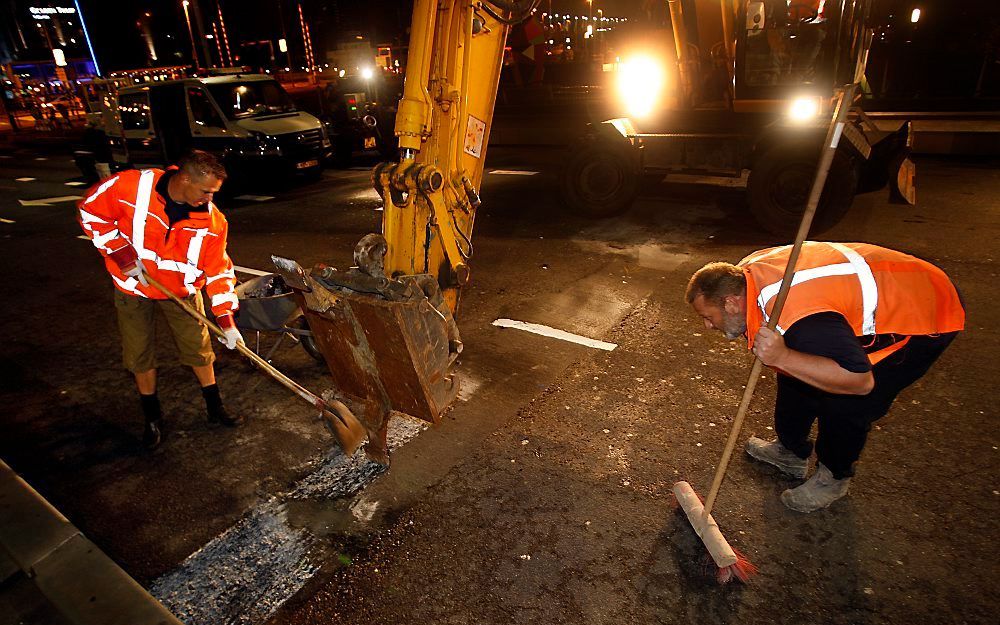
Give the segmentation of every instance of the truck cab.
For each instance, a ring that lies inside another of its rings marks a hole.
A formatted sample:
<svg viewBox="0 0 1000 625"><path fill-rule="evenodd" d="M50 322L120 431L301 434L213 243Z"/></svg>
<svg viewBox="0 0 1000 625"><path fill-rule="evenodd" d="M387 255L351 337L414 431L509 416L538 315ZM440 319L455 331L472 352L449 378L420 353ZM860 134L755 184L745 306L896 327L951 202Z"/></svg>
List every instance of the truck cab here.
<svg viewBox="0 0 1000 625"><path fill-rule="evenodd" d="M106 130L112 144L113 168L154 165L161 166L174 162L191 149L200 149L219 155L232 175L250 177L257 173L275 174L316 173L332 151L330 140L320 120L308 113L298 110L280 84L268 75L236 74L147 83L121 89L117 94L114 121Z"/></svg>

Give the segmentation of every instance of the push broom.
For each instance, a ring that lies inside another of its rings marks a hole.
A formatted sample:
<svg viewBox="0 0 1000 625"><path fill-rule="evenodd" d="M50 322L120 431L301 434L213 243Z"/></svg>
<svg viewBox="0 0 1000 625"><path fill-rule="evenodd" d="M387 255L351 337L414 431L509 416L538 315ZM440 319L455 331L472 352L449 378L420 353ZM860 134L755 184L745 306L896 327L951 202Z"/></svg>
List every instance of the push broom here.
<svg viewBox="0 0 1000 625"><path fill-rule="evenodd" d="M746 412L762 369L762 362L754 355L753 363L745 389L707 498L703 503L689 483L685 481L675 483L672 490L678 503L687 515L688 520L703 543L718 569L716 576L718 583L726 583L735 578L745 583L758 569L729 545L711 514L714 505L742 427ZM840 90L840 99L828 130L820 160L808 200L767 325L772 331L776 327L791 285L800 251L816 211L845 123L856 86L852 84Z"/></svg>

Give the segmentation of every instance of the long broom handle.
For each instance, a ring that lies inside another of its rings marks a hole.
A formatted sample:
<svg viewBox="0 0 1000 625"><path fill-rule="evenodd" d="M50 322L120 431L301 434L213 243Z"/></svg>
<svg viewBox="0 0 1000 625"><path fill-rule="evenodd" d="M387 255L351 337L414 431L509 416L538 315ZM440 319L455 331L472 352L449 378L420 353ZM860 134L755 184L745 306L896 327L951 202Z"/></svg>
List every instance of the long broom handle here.
<svg viewBox="0 0 1000 625"><path fill-rule="evenodd" d="M276 380L308 403L324 412L328 412L336 417L346 428L348 425L336 410L331 410L326 401L306 389L282 373L242 343L237 341L236 349L251 360L257 366ZM225 338L225 332L203 314L176 295L144 271L144 276L149 283L177 304L187 313L201 322L213 333L221 338Z"/></svg>
<svg viewBox="0 0 1000 625"><path fill-rule="evenodd" d="M855 85L851 84L842 89L837 108L827 132L823 150L807 204L803 215L767 325L768 329L775 330L790 289L799 254L812 222L832 163L854 94ZM763 364L755 355L746 387L704 506L703 521L708 519L715 502L742 427L745 415L760 375ZM748 328L748 332L757 330Z"/></svg>

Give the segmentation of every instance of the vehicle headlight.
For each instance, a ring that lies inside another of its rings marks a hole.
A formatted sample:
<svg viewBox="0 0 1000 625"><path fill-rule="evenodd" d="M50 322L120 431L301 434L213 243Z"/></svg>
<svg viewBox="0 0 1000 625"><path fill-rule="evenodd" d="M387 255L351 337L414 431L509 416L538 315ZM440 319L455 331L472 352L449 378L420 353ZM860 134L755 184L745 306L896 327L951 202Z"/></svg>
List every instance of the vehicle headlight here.
<svg viewBox="0 0 1000 625"><path fill-rule="evenodd" d="M787 110L787 115L792 122L803 123L811 121L819 116L822 108L821 98L808 96L795 98L790 104Z"/></svg>
<svg viewBox="0 0 1000 625"><path fill-rule="evenodd" d="M629 115L641 118L650 114L658 104L665 84L665 69L661 62L649 56L634 56L619 64L617 84L619 95L625 105Z"/></svg>

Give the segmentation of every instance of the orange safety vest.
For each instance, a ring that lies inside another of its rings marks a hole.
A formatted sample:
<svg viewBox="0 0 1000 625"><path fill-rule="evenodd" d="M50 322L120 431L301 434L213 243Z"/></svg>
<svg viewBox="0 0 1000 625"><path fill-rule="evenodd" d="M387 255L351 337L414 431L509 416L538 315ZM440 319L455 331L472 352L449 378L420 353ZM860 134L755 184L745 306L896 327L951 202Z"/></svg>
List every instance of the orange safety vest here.
<svg viewBox="0 0 1000 625"><path fill-rule="evenodd" d="M903 339L881 350L868 354L870 362L874 364L901 348L915 335L930 335L959 331L964 328L965 312L955 287L943 271L932 264L907 254L865 243L835 243L806 241L802 247L788 297L779 317L777 331L782 334L798 320L821 311L841 313L858 337L886 334L903 335ZM747 283L747 322L748 348L752 349L756 330L768 322L792 246L761 249L740 261Z"/></svg>
<svg viewBox="0 0 1000 625"><path fill-rule="evenodd" d="M105 265L117 288L130 295L158 299L168 298L153 286L142 286L136 278L125 276L112 254L126 252L130 245L142 261L146 272L179 297L186 297L206 288L212 310L217 317L233 313L238 307L233 266L226 250L228 224L221 211L210 202L206 211L193 211L187 219L183 219L170 226L165 210L165 201L154 188L165 171L155 169L123 171L95 185L78 205L80 223L85 233L105 258Z"/></svg>

